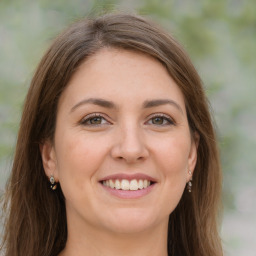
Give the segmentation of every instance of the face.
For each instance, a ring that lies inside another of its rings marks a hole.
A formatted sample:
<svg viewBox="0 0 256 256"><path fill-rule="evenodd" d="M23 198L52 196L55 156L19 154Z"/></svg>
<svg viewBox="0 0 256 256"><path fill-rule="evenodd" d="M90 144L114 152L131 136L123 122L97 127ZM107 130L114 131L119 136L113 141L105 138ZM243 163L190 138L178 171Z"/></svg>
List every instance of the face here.
<svg viewBox="0 0 256 256"><path fill-rule="evenodd" d="M47 141L41 149L44 166L47 176L53 175L60 185L66 200L67 221L69 226L75 225L78 229L92 227L101 231L126 233L137 232L167 225L169 215L176 207L182 195L187 182L191 178L188 171L193 171L196 161L196 146L189 129L183 95L164 67L156 60L146 55L124 50L108 49L103 49L82 64L71 80L61 96L58 106L54 143Z"/></svg>

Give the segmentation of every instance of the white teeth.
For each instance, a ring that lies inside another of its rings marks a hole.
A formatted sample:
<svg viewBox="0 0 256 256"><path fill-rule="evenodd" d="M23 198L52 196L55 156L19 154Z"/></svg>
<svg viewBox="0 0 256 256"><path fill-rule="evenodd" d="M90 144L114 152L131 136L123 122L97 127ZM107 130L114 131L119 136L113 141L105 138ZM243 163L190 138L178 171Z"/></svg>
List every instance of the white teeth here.
<svg viewBox="0 0 256 256"><path fill-rule="evenodd" d="M109 180L109 185L111 188L115 188L115 183L111 180Z"/></svg>
<svg viewBox="0 0 256 256"><path fill-rule="evenodd" d="M117 189L121 189L121 184L119 180L116 180L115 183L115 188Z"/></svg>
<svg viewBox="0 0 256 256"><path fill-rule="evenodd" d="M121 181L121 189L124 190L129 190L130 189L130 185L128 180L124 179Z"/></svg>
<svg viewBox="0 0 256 256"><path fill-rule="evenodd" d="M144 189L150 186L151 182L148 180L144 180L140 179L138 180L134 179L130 181L126 179L122 179L121 181L117 179L118 180L104 180L103 183L104 186L109 187L113 189L130 190L135 191L140 189Z"/></svg>
<svg viewBox="0 0 256 256"><path fill-rule="evenodd" d="M130 181L130 190L138 190L138 184L137 180L134 179Z"/></svg>
<svg viewBox="0 0 256 256"><path fill-rule="evenodd" d="M139 189L143 189L144 188L143 184L143 180L139 180L138 187Z"/></svg>

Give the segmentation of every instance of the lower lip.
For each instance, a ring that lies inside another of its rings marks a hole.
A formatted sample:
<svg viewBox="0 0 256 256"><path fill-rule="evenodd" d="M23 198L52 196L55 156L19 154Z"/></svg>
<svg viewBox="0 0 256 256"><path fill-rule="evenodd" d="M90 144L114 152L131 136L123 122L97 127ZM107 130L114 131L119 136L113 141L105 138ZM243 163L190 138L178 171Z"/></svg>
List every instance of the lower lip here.
<svg viewBox="0 0 256 256"><path fill-rule="evenodd" d="M101 185L104 189L106 191L112 195L118 197L118 198L127 199L135 199L140 198L150 193L151 191L154 187L156 183L153 184L146 188L137 190L123 190L113 189L109 187L105 186L104 185L100 183Z"/></svg>

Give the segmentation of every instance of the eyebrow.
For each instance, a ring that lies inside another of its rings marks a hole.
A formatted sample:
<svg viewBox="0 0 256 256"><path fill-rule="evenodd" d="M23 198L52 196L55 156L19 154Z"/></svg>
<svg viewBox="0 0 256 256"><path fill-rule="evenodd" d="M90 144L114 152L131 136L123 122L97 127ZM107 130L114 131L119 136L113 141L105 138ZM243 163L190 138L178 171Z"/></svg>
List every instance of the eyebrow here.
<svg viewBox="0 0 256 256"><path fill-rule="evenodd" d="M90 99L85 99L79 102L71 108L70 112L72 112L80 106L86 104L92 104L100 106L106 108L112 108L110 109L116 108L116 106L113 102L99 98L88 98Z"/></svg>
<svg viewBox="0 0 256 256"><path fill-rule="evenodd" d="M99 98L88 98L90 99L85 99L81 101L76 104L71 108L70 113L82 105L89 104L97 105L106 108L113 109L117 109L117 106L111 101ZM150 108L168 104L173 106L177 109L183 114L183 111L179 104L172 100L168 99L156 99L152 100L147 100L143 103L142 107L145 108Z"/></svg>
<svg viewBox="0 0 256 256"><path fill-rule="evenodd" d="M143 103L143 108L148 108L155 107L168 104L173 106L177 109L183 114L183 111L180 105L174 101L169 99L157 99L153 100L148 100Z"/></svg>

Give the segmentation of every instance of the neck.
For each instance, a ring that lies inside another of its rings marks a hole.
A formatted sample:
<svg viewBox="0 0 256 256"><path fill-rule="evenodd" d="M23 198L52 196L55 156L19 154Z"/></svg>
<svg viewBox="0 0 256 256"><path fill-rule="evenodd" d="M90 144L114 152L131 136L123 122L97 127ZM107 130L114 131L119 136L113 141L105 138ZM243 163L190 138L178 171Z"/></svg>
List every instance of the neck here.
<svg viewBox="0 0 256 256"><path fill-rule="evenodd" d="M86 224L86 228L81 229L81 226L76 228L74 225L68 229L68 237L65 249L62 252L59 256L86 256L84 255L97 256L101 255L108 256L115 256L119 255L126 256L134 256L140 255L147 256L156 255L167 256L167 223L164 223L153 228L145 230L135 233L116 233L102 230L98 230L94 227L88 227Z"/></svg>

